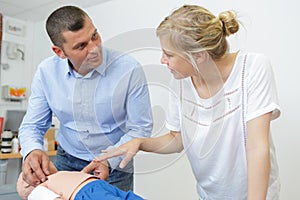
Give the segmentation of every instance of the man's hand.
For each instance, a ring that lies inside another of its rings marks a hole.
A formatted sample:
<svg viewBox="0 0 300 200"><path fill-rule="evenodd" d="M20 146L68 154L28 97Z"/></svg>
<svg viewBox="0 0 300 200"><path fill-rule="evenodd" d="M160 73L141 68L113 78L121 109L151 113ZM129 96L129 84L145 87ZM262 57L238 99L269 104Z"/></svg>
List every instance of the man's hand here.
<svg viewBox="0 0 300 200"><path fill-rule="evenodd" d="M94 172L94 175L98 178L103 180L107 180L108 179L109 171L108 167L108 163L107 161L99 162L95 162L93 161L83 169L82 172L89 173Z"/></svg>
<svg viewBox="0 0 300 200"><path fill-rule="evenodd" d="M44 151L38 150L34 150L28 154L24 161L23 166L22 164L23 179L29 184L33 186L36 186L42 182L46 181L46 176L57 171L53 164L54 163L51 163L48 156Z"/></svg>

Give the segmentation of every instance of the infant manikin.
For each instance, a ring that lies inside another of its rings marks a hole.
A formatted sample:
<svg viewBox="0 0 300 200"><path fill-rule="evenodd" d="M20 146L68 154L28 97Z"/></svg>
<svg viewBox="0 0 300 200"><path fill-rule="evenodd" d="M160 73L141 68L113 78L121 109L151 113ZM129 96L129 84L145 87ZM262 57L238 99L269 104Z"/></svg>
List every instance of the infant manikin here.
<svg viewBox="0 0 300 200"><path fill-rule="evenodd" d="M35 200L52 200L56 199L71 200L87 199L94 200L98 199L115 200L142 200L144 199L135 194L131 191L125 192L110 184L103 180L101 180L90 174L74 171L59 171L46 177L48 180L41 184L36 187L31 186L23 180L21 172L17 184L17 190L19 194L22 199Z"/></svg>
<svg viewBox="0 0 300 200"><path fill-rule="evenodd" d="M47 181L46 181L38 186L42 186L47 188L51 190L58 195L55 196L60 196L64 199L69 199L72 197L71 196L78 187L82 183L89 179L93 179L94 176L90 174L74 171L59 171L55 173L48 176L47 177ZM28 199L29 195L35 195L30 193L32 193L32 192L35 187L31 186L23 180L22 175L22 173L21 173L18 180L17 186L17 190L19 194L22 199ZM44 189L42 188L38 188L38 191L44 191Z"/></svg>
<svg viewBox="0 0 300 200"><path fill-rule="evenodd" d="M69 200L72 194L79 185L85 181L94 176L89 174L75 171L58 171L58 172L47 177L49 179L45 182L47 183L47 188L48 188L52 190L56 193L58 194L62 194L62 197ZM62 193L60 192L63 191Z"/></svg>

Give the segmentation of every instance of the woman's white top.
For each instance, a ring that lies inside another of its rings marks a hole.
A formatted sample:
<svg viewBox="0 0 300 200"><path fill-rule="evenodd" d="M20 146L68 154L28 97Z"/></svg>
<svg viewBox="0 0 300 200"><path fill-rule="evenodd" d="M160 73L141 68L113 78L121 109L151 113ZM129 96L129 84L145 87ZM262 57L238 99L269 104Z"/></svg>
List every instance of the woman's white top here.
<svg viewBox="0 0 300 200"><path fill-rule="evenodd" d="M201 200L247 200L247 167L245 143L247 135L246 130L246 126L248 121L272 111L272 119L279 117L280 113L275 83L271 65L268 59L264 56L259 54L239 52L236 59L230 75L221 90L211 98L205 99L199 97L190 78L172 81L171 87L169 107L166 124L167 128L173 131L180 131L183 139L183 144L197 182L197 188L199 196ZM274 146L270 136L271 152L271 172L267 200L275 200L279 199L280 182L279 183L278 169Z"/></svg>

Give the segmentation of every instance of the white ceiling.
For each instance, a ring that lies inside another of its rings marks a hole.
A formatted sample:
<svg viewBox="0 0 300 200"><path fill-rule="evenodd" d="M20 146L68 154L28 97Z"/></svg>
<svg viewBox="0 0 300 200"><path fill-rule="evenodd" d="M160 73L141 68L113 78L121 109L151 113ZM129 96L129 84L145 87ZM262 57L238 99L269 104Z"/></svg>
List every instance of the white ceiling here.
<svg viewBox="0 0 300 200"><path fill-rule="evenodd" d="M33 21L33 22L45 20L50 13L57 8L63 5L75 5L80 7L84 9L85 8L105 2L111 0L0 0L0 14L1 12L4 16L8 16L11 17L25 21Z"/></svg>

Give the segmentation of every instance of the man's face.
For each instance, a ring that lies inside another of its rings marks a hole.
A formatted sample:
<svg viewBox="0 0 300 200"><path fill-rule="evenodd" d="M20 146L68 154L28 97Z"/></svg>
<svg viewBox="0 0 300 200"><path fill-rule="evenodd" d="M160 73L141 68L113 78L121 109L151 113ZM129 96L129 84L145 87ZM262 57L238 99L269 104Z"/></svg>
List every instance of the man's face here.
<svg viewBox="0 0 300 200"><path fill-rule="evenodd" d="M93 69L99 66L102 62L101 38L99 34L89 18L86 16L85 21L83 28L75 32L70 31L66 31L62 33L62 34L66 41L63 45L63 50L61 50L60 55L58 53L57 55L62 58L68 58L73 65L74 70L78 72L79 74L84 75Z"/></svg>

